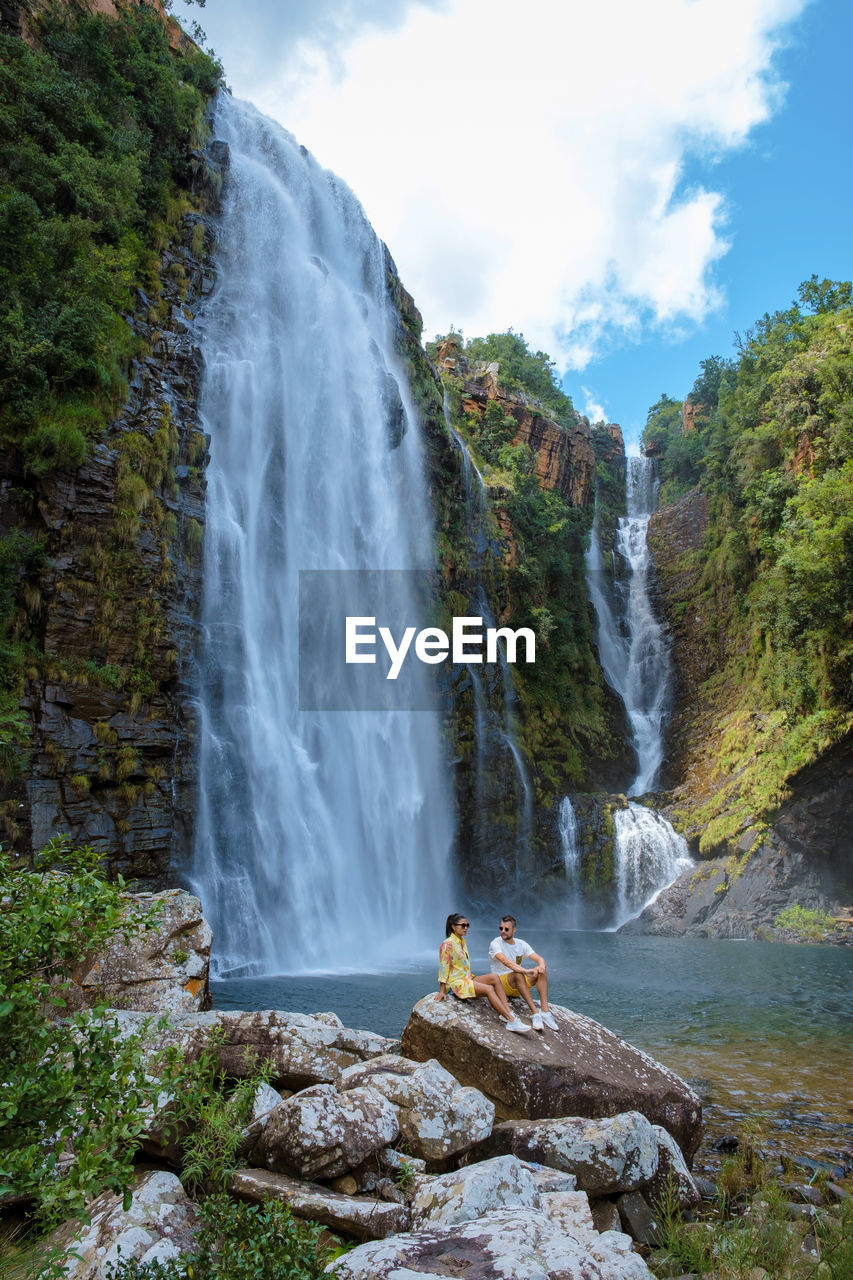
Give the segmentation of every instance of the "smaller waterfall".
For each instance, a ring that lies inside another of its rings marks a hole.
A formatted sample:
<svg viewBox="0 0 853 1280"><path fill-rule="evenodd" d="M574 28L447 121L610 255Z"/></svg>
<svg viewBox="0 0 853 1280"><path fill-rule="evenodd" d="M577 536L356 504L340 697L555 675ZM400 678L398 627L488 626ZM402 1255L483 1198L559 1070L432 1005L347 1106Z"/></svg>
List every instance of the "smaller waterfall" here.
<svg viewBox="0 0 853 1280"><path fill-rule="evenodd" d="M628 576L616 580L612 593L595 529L587 559L589 589L598 620L598 640L601 662L609 683L622 697L629 719L639 768L627 794L640 795L655 788L663 759L663 728L668 710L671 670L665 633L654 615L649 588L650 555L647 544L648 523L656 507L658 485L652 460L642 457L627 458L627 516L620 518L615 548L627 566Z"/></svg>
<svg viewBox="0 0 853 1280"><path fill-rule="evenodd" d="M559 830L566 878L572 887L576 886L578 870L579 852L579 836L577 819L570 799L568 795L561 800L559 815Z"/></svg>
<svg viewBox="0 0 853 1280"><path fill-rule="evenodd" d="M618 897L615 912L616 918L611 928L617 928L636 916L685 869L692 865L686 842L659 813L630 801L628 807L614 813Z"/></svg>

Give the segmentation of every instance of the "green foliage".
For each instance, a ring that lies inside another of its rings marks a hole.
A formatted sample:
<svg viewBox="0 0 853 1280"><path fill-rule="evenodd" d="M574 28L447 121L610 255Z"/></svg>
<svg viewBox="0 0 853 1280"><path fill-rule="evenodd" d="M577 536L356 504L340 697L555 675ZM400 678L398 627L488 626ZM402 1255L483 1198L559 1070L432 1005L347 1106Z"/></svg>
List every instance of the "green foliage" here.
<svg viewBox="0 0 853 1280"><path fill-rule="evenodd" d="M164 1084L173 1094L167 1126L180 1141L182 1156L182 1181L189 1192L210 1194L227 1190L233 1176L235 1157L242 1140L242 1130L250 1121L254 1096L260 1083L269 1081L270 1069L268 1063L236 1082L229 1082L224 1072L217 1070L218 1050L224 1038L224 1031L219 1028L209 1034L206 1047L196 1060L188 1062L173 1048L168 1051L162 1074Z"/></svg>
<svg viewBox="0 0 853 1280"><path fill-rule="evenodd" d="M108 1264L105 1280L318 1280L335 1251L321 1243L322 1227L295 1219L289 1206L272 1199L261 1206L236 1203L220 1193L204 1201L200 1207L201 1225L193 1253L179 1258L142 1264L131 1260Z"/></svg>
<svg viewBox="0 0 853 1280"><path fill-rule="evenodd" d="M536 400L548 416L561 425L569 426L575 423L575 412L570 399L562 390L555 363L542 351L532 352L524 337L510 329L506 333L489 335L484 338L475 338L461 345L461 336L452 333L447 336L457 338L462 353L471 361L498 362L500 366L499 374L502 385L508 389L522 392ZM437 343L442 340L438 337L435 342L427 344L427 353L434 357Z"/></svg>
<svg viewBox="0 0 853 1280"><path fill-rule="evenodd" d="M676 402L664 397L650 412L644 441L657 455L669 498L697 480L708 496L710 521L699 579L708 645L722 656L722 672L704 691L718 724L741 721L758 711L749 736L718 770L720 790L703 815L706 849L735 834L742 820L768 813L786 796L786 781L853 726L853 510L853 290L849 284L811 278L799 288L799 300L786 310L766 315L739 341L736 361L705 360L690 399L702 408L688 437L680 434Z"/></svg>
<svg viewBox="0 0 853 1280"><path fill-rule="evenodd" d="M144 1127L143 1109L157 1091L142 1069L141 1034L122 1038L102 1008L68 1015L66 1003L70 974L81 958L104 947L113 937L155 924L152 915L128 909L121 880L109 884L100 873L98 856L89 848L72 849L67 836L52 841L37 858L35 871L16 870L7 854L0 851L0 877L4 883L0 928L0 1033L4 1046L0 1079L0 1191L31 1195L41 1216L49 1220L82 1213L86 1199L106 1188L125 1194L132 1179L132 1157L138 1135Z"/></svg>
<svg viewBox="0 0 853 1280"><path fill-rule="evenodd" d="M642 438L643 446L648 454L659 459L661 485L660 500L664 503L676 499L696 484L700 475L700 464L703 453L703 443L697 431L684 434L682 423L682 402L670 399L665 393L649 411Z"/></svg>
<svg viewBox="0 0 853 1280"><path fill-rule="evenodd" d="M834 928L833 918L827 913L817 910L804 908L797 903L780 912L775 918L773 923L775 928L791 931L805 939L816 940L823 938L827 931Z"/></svg>
<svg viewBox="0 0 853 1280"><path fill-rule="evenodd" d="M198 49L177 57L169 48L165 25L149 6L122 9L115 20L68 4L48 10L40 20L40 48L34 49L16 37L0 35L0 412L0 437L18 449L28 471L37 477L57 467L76 468L124 392L123 372L131 352L131 334L124 317L131 307L133 287L150 281L155 273L151 248L159 241L159 219L176 189L189 184L186 138L199 128L206 98L216 86L221 68Z"/></svg>

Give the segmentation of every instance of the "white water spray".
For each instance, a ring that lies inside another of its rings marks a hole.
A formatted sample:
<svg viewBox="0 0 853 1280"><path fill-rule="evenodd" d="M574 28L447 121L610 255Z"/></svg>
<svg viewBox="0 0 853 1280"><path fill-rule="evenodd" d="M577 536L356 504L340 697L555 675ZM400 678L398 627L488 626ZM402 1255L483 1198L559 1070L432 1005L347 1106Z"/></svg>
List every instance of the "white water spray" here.
<svg viewBox="0 0 853 1280"><path fill-rule="evenodd" d="M617 928L640 913L684 870L692 865L685 841L661 814L631 801L626 809L618 810L614 813L618 897L613 928Z"/></svg>
<svg viewBox="0 0 853 1280"><path fill-rule="evenodd" d="M397 964L421 945L431 945L451 897L452 804L435 714L394 711L299 712L298 707L297 615L299 569L430 569L433 561L418 428L394 354L383 250L352 193L273 122L223 94L217 110L216 133L230 144L230 166L219 232L218 287L209 306L204 337L206 372L200 408L212 438L205 535L198 821L192 880L214 929L217 974L357 969ZM348 691L342 687L331 704L347 706Z"/></svg>

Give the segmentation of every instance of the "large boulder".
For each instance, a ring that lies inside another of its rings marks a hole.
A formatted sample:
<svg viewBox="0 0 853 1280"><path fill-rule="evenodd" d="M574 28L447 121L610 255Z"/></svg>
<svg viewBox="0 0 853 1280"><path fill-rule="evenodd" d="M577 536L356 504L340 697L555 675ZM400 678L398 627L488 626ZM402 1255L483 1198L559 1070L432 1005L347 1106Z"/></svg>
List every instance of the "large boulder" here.
<svg viewBox="0 0 853 1280"><path fill-rule="evenodd" d="M209 959L212 936L210 927L203 916L199 899L185 891L174 889L158 893L128 895L134 905L154 912L156 928L130 933L126 940L120 933L99 953L82 958L64 995L68 1007L75 1009L106 1005L114 1008L180 1016L209 1008Z"/></svg>
<svg viewBox="0 0 853 1280"><path fill-rule="evenodd" d="M560 1222L552 1221L541 1209L513 1208L487 1213L473 1221L402 1234L380 1242L361 1245L328 1265L325 1272L339 1280L397 1280L417 1276L417 1280L446 1280L450 1277L468 1276L480 1280L596 1280L651 1280L651 1274L642 1258L632 1251L630 1238L620 1233L599 1234L580 1227L570 1233Z"/></svg>
<svg viewBox="0 0 853 1280"><path fill-rule="evenodd" d="M414 1227L449 1226L478 1218L487 1212L510 1207L541 1208L540 1194L533 1173L514 1156L504 1156L437 1177L422 1180L411 1202L412 1222Z"/></svg>
<svg viewBox="0 0 853 1280"><path fill-rule="evenodd" d="M504 1122L494 1127L491 1137L471 1151L470 1159L491 1158L498 1154L511 1153L523 1160L532 1161L572 1174L579 1188L591 1195L600 1196L632 1191L649 1186L658 1175L663 1158L665 1170L673 1170L678 1186L682 1178L692 1183L676 1144L664 1130L665 1144L659 1140L659 1130L637 1112L629 1112L598 1120L574 1117L551 1120Z"/></svg>
<svg viewBox="0 0 853 1280"><path fill-rule="evenodd" d="M383 1055L347 1069L340 1077L339 1088L343 1090L367 1084L381 1093L399 1108L400 1129L412 1155L433 1162L439 1162L470 1147L490 1134L495 1117L495 1106L478 1089L463 1086L434 1059L421 1063L396 1055Z"/></svg>
<svg viewBox="0 0 853 1280"><path fill-rule="evenodd" d="M76 1221L63 1224L50 1236L50 1244L62 1250L65 1280L103 1280L108 1266L119 1261L164 1262L181 1254L192 1252L197 1221L196 1209L185 1193L177 1177L170 1173L158 1171L141 1176L134 1186L130 1208L123 1210L121 1196L110 1192L102 1193L88 1207L90 1223L85 1226Z"/></svg>
<svg viewBox="0 0 853 1280"><path fill-rule="evenodd" d="M326 1015L316 1018L307 1015L282 1011L215 1011L172 1017L170 1025L164 1028L148 1027L149 1055L154 1056L173 1045L192 1061L208 1046L211 1033L220 1032L223 1040L217 1046L217 1068L231 1078L242 1078L253 1073L264 1062L271 1062L271 1077L277 1088L300 1090L317 1083L336 1083L343 1071L364 1060L391 1052L398 1043L371 1032L347 1028L327 1021ZM117 1010L116 1017L120 1030L127 1034L142 1030L145 1014Z"/></svg>
<svg viewBox="0 0 853 1280"><path fill-rule="evenodd" d="M352 1089L341 1094L330 1084L319 1084L294 1095L282 1103L270 1113L252 1157L259 1166L311 1180L336 1178L361 1164L367 1157L394 1141L400 1135L396 1108L377 1091L367 1086Z"/></svg>
<svg viewBox="0 0 853 1280"><path fill-rule="evenodd" d="M476 1086L495 1102L500 1119L561 1117L565 1116L606 1117L635 1109L672 1134L689 1163L701 1140L701 1105L698 1097L680 1077L589 1018L559 1006L550 1006L559 1028L542 1034L511 1035L485 1000L436 1002L432 994L417 1002L402 1037L403 1054L420 1062L434 1057L462 1083Z"/></svg>
<svg viewBox="0 0 853 1280"><path fill-rule="evenodd" d="M282 1174L256 1169L239 1169L234 1175L231 1187L232 1194L242 1200L259 1205L274 1198L289 1205L294 1216L314 1221L359 1240L382 1239L406 1230L409 1225L409 1211L406 1206L370 1197L349 1196L318 1184L301 1182Z"/></svg>

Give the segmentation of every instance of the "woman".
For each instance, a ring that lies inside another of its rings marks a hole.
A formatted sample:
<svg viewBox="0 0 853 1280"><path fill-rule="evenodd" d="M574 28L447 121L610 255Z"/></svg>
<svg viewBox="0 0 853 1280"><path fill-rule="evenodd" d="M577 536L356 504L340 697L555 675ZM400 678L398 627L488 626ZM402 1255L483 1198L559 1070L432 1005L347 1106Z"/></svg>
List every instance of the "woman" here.
<svg viewBox="0 0 853 1280"><path fill-rule="evenodd" d="M446 922L446 939L441 945L439 955L439 991L435 998L436 1002L445 999L448 988L458 999L469 999L485 995L492 1005L507 1021L507 1030L514 1032L526 1032L530 1030L529 1026L513 1014L497 974L490 973L476 977L472 975L465 937L470 924L462 914L456 913L449 915Z"/></svg>

